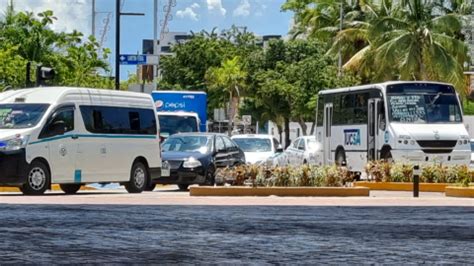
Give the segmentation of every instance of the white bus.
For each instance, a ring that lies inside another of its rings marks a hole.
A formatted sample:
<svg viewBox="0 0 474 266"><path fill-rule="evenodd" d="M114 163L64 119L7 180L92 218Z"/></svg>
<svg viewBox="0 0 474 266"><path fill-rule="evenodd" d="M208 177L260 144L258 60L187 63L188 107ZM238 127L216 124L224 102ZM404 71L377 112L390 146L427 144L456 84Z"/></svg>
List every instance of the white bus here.
<svg viewBox="0 0 474 266"><path fill-rule="evenodd" d="M363 173L364 167L368 161L382 159L419 164L436 162L446 164L468 164L470 160L470 150L468 133L463 123L462 111L457 93L451 85L442 83L428 82L388 82L380 84L374 84L354 87L326 90L319 92L317 116L316 138L322 150L317 154L317 160L319 164L346 164L351 171Z"/></svg>
<svg viewBox="0 0 474 266"><path fill-rule="evenodd" d="M139 93L77 88L45 87L10 91L0 93L0 185L19 187L24 194L42 194L53 184L59 184L62 190L70 195L77 192L82 184L101 182L105 183L114 182L123 184L129 193L141 193L153 179L159 177L162 165L158 132L158 126L154 104L150 95Z"/></svg>

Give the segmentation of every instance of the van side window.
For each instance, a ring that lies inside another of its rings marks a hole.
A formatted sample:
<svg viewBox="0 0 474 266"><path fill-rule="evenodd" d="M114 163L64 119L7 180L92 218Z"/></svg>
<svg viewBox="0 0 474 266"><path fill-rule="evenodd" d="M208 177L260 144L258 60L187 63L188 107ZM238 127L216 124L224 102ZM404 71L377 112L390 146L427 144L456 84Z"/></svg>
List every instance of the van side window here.
<svg viewBox="0 0 474 266"><path fill-rule="evenodd" d="M92 133L121 134L157 135L157 133L155 112L151 109L132 108L120 107L88 106L81 106L80 108L86 129Z"/></svg>
<svg viewBox="0 0 474 266"><path fill-rule="evenodd" d="M40 134L39 138L44 138L51 137L59 135L63 135L63 134L74 130L74 110L71 106L66 108L59 109L52 114L47 123Z"/></svg>
<svg viewBox="0 0 474 266"><path fill-rule="evenodd" d="M301 139L298 145L298 149L301 150L303 150L304 152L305 148L305 139Z"/></svg>

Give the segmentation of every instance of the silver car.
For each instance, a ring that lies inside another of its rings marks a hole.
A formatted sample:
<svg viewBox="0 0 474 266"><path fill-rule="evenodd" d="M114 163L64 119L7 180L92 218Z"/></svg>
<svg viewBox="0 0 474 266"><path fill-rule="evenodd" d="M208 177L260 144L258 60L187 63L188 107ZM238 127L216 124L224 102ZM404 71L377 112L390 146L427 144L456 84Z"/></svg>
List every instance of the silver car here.
<svg viewBox="0 0 474 266"><path fill-rule="evenodd" d="M319 149L317 141L315 136L303 136L294 140L286 150L284 153L286 158L289 165L296 165L294 166L305 164L316 164L316 153Z"/></svg>

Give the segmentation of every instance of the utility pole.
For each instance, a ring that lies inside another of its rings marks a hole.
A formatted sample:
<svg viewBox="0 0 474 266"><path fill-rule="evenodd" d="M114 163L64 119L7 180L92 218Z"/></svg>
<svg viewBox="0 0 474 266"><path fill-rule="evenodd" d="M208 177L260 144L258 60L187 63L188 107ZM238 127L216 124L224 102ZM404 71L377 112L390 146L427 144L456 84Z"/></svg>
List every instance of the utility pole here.
<svg viewBox="0 0 474 266"><path fill-rule="evenodd" d="M154 0L154 6L153 10L154 14L153 25L153 54L154 56L158 56L158 63L159 61L158 40L158 8L159 4L158 0ZM157 89L158 66L159 65L153 65L153 78L152 83L153 87L153 91Z"/></svg>
<svg viewBox="0 0 474 266"><path fill-rule="evenodd" d="M116 23L115 54L115 90L120 90L120 37L120 17L121 15L132 16L144 16L144 13L122 13L121 10L121 0L116 0Z"/></svg>
<svg viewBox="0 0 474 266"><path fill-rule="evenodd" d="M340 7L340 24L339 31L341 32L343 28L344 10L343 11L344 5L344 0L341 0ZM341 48L339 48L338 55L338 77L341 77L342 75L342 55Z"/></svg>
<svg viewBox="0 0 474 266"><path fill-rule="evenodd" d="M120 90L120 58L119 60L120 54L120 12L121 14L120 7L120 0L116 0L116 28L115 49L115 90Z"/></svg>
<svg viewBox="0 0 474 266"><path fill-rule="evenodd" d="M96 4L95 0L92 0L92 29L91 33L92 31L92 36L96 37L95 36L96 21L96 17L95 4Z"/></svg>

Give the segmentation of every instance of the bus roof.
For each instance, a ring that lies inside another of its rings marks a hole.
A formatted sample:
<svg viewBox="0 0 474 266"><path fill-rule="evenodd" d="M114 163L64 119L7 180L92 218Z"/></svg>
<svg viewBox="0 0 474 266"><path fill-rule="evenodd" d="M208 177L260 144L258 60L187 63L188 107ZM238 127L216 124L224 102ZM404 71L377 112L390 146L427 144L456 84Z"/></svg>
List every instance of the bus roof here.
<svg viewBox="0 0 474 266"><path fill-rule="evenodd" d="M452 85L448 83L429 81L387 81L387 82L371 84L360 85L360 86L347 87L332 89L328 89L320 91L318 94L322 95L338 93L355 91L364 90L376 87L381 89L387 87L385 86L400 84L440 84L452 86Z"/></svg>

